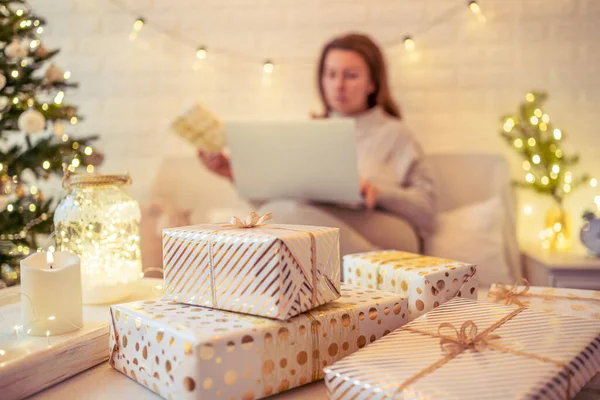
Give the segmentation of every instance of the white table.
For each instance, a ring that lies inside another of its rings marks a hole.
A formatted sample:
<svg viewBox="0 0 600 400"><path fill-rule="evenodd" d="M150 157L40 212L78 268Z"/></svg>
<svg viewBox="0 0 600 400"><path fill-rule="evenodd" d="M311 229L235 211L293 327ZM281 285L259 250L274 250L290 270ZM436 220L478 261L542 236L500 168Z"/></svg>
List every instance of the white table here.
<svg viewBox="0 0 600 400"><path fill-rule="evenodd" d="M578 289L596 290L600 290L600 258L592 256L586 255L584 248L576 242L571 250L562 252L545 250L537 243L527 244L522 248L524 269L525 275L528 279L530 284L534 286L563 287Z"/></svg>
<svg viewBox="0 0 600 400"><path fill-rule="evenodd" d="M151 391L110 367L107 361L100 364L30 397L30 399L41 400L85 399L92 400L134 399L139 400L157 400L161 398ZM326 389L322 380L269 397L273 400L316 400L327 399ZM587 400L598 399L598 391L583 391L572 400ZM487 291L479 290L479 299L484 301L487 297ZM109 313L106 309L97 306L97 312ZM161 282L159 280L153 283Z"/></svg>

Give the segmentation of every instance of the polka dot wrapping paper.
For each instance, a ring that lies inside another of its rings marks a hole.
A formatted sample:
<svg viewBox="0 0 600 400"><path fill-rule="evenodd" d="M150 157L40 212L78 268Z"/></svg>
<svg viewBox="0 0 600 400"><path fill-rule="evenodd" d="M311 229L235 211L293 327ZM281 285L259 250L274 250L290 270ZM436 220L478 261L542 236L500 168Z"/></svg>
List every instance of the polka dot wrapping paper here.
<svg viewBox="0 0 600 400"><path fill-rule="evenodd" d="M476 266L472 264L400 251L388 250L347 255L343 257L343 272L344 282L367 288L377 289L401 294L409 299L409 322L414 319L437 307L456 296L466 298L477 299L477 285Z"/></svg>
<svg viewBox="0 0 600 400"><path fill-rule="evenodd" d="M400 295L342 284L340 299L284 321L176 303L168 300L144 301L111 306L110 350L110 362L113 367L166 399L257 399L277 393L323 378L323 368L366 346L407 323L407 300Z"/></svg>
<svg viewBox="0 0 600 400"><path fill-rule="evenodd" d="M474 301L470 299L455 298L418 318L375 343L325 368L325 382L330 400L352 400L407 399L415 400L436 399L454 400L473 399L503 400L518 399L570 399L585 385L600 368L600 322L561 315L538 312L527 308Z"/></svg>
<svg viewBox="0 0 600 400"><path fill-rule="evenodd" d="M167 229L163 231L163 251L164 281L163 298L178 302L284 320L336 299L340 296L339 228L289 225L263 225L250 228L234 228L224 225L206 224L202 225Z"/></svg>

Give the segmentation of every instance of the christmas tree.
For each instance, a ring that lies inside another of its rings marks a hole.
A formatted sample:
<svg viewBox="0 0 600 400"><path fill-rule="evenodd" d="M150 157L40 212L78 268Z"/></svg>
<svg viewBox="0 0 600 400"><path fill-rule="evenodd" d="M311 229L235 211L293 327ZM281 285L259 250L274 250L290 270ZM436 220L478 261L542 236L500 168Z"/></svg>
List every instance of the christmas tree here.
<svg viewBox="0 0 600 400"><path fill-rule="evenodd" d="M23 0L0 0L0 207L0 269L2 279L9 284L17 283L19 277L17 261L40 247L39 235L48 235L52 230L53 210L57 202L45 196L39 186L40 180L48 180L51 175L62 176L64 163L71 172L84 167L89 173L102 161L102 155L94 152L90 144L97 136L74 139L68 133L69 127L81 120L76 107L65 102L65 91L78 86L70 81L70 72L64 72L49 61L58 54L58 50L47 51L40 39L45 23L44 19L35 15Z"/></svg>
<svg viewBox="0 0 600 400"><path fill-rule="evenodd" d="M540 235L545 248L569 248L570 222L564 210L564 201L565 197L581 186L590 182L590 177L586 174L575 177L571 170L579 161L579 154L566 154L562 148L562 143L566 136L564 131L554 126L549 116L543 109L544 105L548 98L547 94L542 92L529 92L525 97L525 101L520 104L517 114L504 116L501 121L503 125L501 134L523 159L524 180L514 182L515 186L531 189L539 193L551 196L555 203L555 213L546 215L546 228Z"/></svg>

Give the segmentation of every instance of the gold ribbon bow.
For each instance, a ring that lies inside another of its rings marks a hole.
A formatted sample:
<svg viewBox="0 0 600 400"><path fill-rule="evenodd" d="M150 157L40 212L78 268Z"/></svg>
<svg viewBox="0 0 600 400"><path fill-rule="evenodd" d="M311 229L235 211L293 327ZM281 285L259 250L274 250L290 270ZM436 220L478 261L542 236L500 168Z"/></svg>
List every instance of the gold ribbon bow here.
<svg viewBox="0 0 600 400"><path fill-rule="evenodd" d="M271 213L267 213L259 216L256 212L252 211L246 218L242 219L235 216L232 216L229 224L224 225L225 227L238 228L253 228L258 226L265 225L265 222L273 218Z"/></svg>
<svg viewBox="0 0 600 400"><path fill-rule="evenodd" d="M520 296L526 295L529 290L530 286L528 281L524 278L520 278L511 286L501 285L497 285L495 291L489 292L488 296L492 298L496 301L503 301L507 305L515 304L523 308L524 304L517 298ZM518 286L524 286L524 288L519 291Z"/></svg>
<svg viewBox="0 0 600 400"><path fill-rule="evenodd" d="M462 324L459 332L452 323L443 323L439 325L437 333L441 339L440 342L441 347L449 354L456 354L468 349L478 352L486 349L488 345L488 340L495 340L501 337L498 335L490 335L488 331L478 335L478 328L474 322L469 320ZM454 337L444 336L441 331L445 328L453 329L455 335Z"/></svg>

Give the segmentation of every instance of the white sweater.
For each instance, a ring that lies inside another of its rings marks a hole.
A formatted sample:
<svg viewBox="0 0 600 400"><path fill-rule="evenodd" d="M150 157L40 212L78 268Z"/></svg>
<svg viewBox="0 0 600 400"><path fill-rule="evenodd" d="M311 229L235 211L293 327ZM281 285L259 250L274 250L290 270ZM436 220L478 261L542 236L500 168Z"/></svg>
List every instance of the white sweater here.
<svg viewBox="0 0 600 400"><path fill-rule="evenodd" d="M355 117L357 129L357 139L358 169L361 176L373 182L379 190L380 194L377 206L383 209L399 215L405 219L415 227L421 236L426 237L435 229L436 199L433 181L430 170L424 161L421 147L402 121L387 114L379 107L374 107Z"/></svg>

